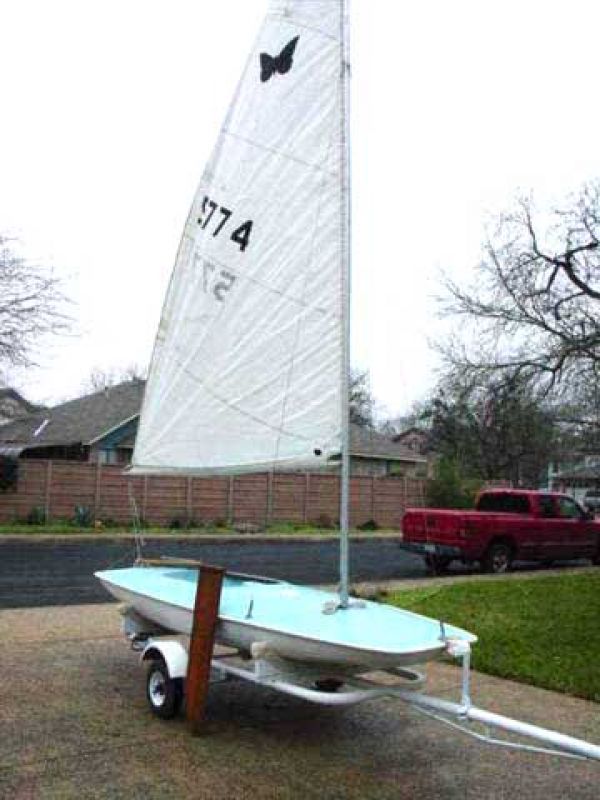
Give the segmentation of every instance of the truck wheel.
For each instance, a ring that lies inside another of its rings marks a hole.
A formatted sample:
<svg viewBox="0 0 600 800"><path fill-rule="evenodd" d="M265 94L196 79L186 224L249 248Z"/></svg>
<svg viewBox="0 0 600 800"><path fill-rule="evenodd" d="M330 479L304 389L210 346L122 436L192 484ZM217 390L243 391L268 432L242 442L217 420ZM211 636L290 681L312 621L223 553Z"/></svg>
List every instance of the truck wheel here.
<svg viewBox="0 0 600 800"><path fill-rule="evenodd" d="M171 679L166 663L161 659L153 659L150 663L147 673L146 694L150 708L155 715L163 719L171 719L179 712L183 698L183 681L179 679Z"/></svg>
<svg viewBox="0 0 600 800"><path fill-rule="evenodd" d="M488 573L499 574L503 574L509 570L512 562L512 551L509 545L499 542L491 544L486 552L482 562L484 571Z"/></svg>
<svg viewBox="0 0 600 800"><path fill-rule="evenodd" d="M451 560L450 558L436 555L429 554L425 556L425 561L428 571L436 575L445 573L446 572Z"/></svg>

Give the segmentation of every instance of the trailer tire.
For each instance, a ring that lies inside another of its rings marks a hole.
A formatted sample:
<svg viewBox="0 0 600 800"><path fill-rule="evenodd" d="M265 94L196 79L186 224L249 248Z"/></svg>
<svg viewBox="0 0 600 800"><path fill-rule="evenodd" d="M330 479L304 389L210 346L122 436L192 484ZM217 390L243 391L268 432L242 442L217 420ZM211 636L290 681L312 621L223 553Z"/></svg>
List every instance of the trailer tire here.
<svg viewBox="0 0 600 800"><path fill-rule="evenodd" d="M180 678L174 679L170 677L166 663L162 658L154 658L149 663L147 671L146 690L146 697L151 710L155 715L162 719L171 719L176 716L180 709L183 698L183 682Z"/></svg>
<svg viewBox="0 0 600 800"><path fill-rule="evenodd" d="M483 570L487 573L498 574L506 573L510 569L513 558L513 553L510 545L504 542L495 542L490 545L485 554L482 561Z"/></svg>

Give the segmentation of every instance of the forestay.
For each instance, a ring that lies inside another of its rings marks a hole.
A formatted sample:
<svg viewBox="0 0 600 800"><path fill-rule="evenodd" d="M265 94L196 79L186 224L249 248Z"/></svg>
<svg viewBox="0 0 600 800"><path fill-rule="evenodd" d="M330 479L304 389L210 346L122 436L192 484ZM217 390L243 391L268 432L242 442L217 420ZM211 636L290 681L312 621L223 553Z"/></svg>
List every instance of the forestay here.
<svg viewBox="0 0 600 800"><path fill-rule="evenodd" d="M343 47L343 2L339 0L280 0L272 2L193 202L183 234L159 326L133 460L133 472L204 472L265 470L274 467L315 468L341 450L341 395L344 383L344 311L347 289L344 272L348 247L346 182L347 148L344 124Z"/></svg>

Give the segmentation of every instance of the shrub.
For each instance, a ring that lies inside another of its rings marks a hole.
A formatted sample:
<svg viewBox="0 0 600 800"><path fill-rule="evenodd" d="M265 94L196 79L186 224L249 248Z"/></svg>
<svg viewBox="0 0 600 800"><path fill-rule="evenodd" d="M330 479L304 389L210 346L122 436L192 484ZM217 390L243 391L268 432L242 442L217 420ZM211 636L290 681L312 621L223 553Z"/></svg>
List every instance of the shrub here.
<svg viewBox="0 0 600 800"><path fill-rule="evenodd" d="M82 527L91 527L93 523L93 515L91 511L88 507L82 506L76 506L74 510L74 517L72 521L75 526Z"/></svg>
<svg viewBox="0 0 600 800"><path fill-rule="evenodd" d="M30 525L45 525L47 521L46 510L42 507L32 507L25 519L26 523Z"/></svg>
<svg viewBox="0 0 600 800"><path fill-rule="evenodd" d="M336 527L335 521L331 517L331 516L325 513L321 513L315 520L315 523L318 527L328 529Z"/></svg>
<svg viewBox="0 0 600 800"><path fill-rule="evenodd" d="M428 482L426 494L426 502L428 506L440 508L463 509L473 508L476 495L480 488L482 482L478 479L466 479L462 477L457 462L448 458L441 458L436 464L433 478Z"/></svg>
<svg viewBox="0 0 600 800"><path fill-rule="evenodd" d="M3 455L5 456L0 456L0 491L16 490L18 483L19 462L15 457Z"/></svg>
<svg viewBox="0 0 600 800"><path fill-rule="evenodd" d="M357 526L357 529L363 531L375 531L379 529L378 524L372 519L371 519Z"/></svg>

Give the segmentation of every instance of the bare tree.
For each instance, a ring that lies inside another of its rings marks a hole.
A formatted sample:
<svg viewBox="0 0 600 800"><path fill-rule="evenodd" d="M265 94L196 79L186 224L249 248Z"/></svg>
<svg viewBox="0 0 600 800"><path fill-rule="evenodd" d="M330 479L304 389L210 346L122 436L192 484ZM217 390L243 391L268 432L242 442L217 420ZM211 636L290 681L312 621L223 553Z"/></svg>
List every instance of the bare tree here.
<svg viewBox="0 0 600 800"><path fill-rule="evenodd" d="M520 484L538 486L546 466L556 451L559 433L552 407L533 384L521 377L503 374L497 378L491 378L486 385L476 386L448 380L438 388L423 416L428 416L430 421L429 444L435 452L457 464L465 475L487 480L504 479Z"/></svg>
<svg viewBox="0 0 600 800"><path fill-rule="evenodd" d="M504 373L514 378L532 379L547 391L581 396L582 390L596 396L600 371L600 180L583 185L579 193L568 198L564 205L543 212L537 209L531 197L520 197L513 209L500 216L485 245L483 258L478 268L476 286L464 288L450 279L445 282L446 295L441 300L442 314L461 316L462 332L438 347L450 368L478 381L492 374Z"/></svg>
<svg viewBox="0 0 600 800"><path fill-rule="evenodd" d="M349 406L350 422L363 427L374 428L374 413L375 401L371 392L369 372L353 369L350 374L349 389Z"/></svg>
<svg viewBox="0 0 600 800"><path fill-rule="evenodd" d="M84 381L83 386L84 391L95 392L100 391L124 382L144 381L146 378L146 371L139 367L139 365L133 363L124 368L108 367L107 368L96 366L92 369L88 378Z"/></svg>
<svg viewBox="0 0 600 800"><path fill-rule="evenodd" d="M67 300L60 289L60 280L51 271L35 265L16 255L9 240L0 235L0 366L5 369L11 366L30 366L34 363L33 356L36 347L41 339L48 334L64 333L70 326L70 320L63 311Z"/></svg>

